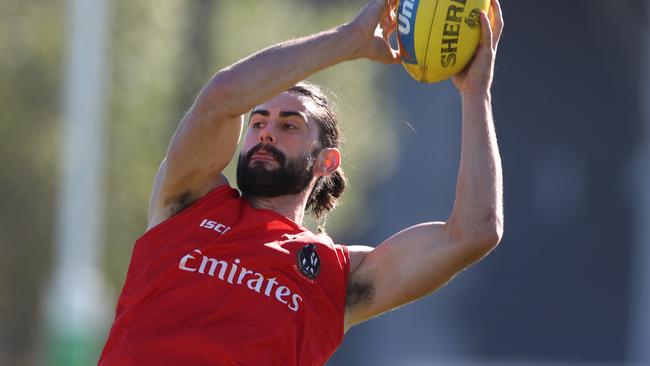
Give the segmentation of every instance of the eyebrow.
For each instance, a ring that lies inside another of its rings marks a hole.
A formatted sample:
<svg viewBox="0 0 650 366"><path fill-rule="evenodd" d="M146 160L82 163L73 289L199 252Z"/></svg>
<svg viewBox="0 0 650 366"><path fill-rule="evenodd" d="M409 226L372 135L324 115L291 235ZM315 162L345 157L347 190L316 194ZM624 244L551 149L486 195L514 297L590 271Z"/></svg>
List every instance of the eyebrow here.
<svg viewBox="0 0 650 366"><path fill-rule="evenodd" d="M303 120L306 124L309 124L309 121L307 117L303 112L293 111L280 111L279 116L283 118L289 117L296 116ZM251 119L254 115L258 114L267 117L271 116L268 110L261 109L257 109L251 112Z"/></svg>

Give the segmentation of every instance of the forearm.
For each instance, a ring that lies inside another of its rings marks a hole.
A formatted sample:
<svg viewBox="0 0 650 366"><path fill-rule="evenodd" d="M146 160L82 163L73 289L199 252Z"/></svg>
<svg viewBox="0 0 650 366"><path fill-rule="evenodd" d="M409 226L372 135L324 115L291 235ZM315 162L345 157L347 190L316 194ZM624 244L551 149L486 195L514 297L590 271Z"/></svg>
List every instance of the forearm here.
<svg viewBox="0 0 650 366"><path fill-rule="evenodd" d="M203 91L201 97L209 99L208 102L219 102L219 108L225 108L222 112L232 116L242 114L250 110L254 106L274 96L314 73L341 62L357 58L362 44L361 35L352 27L344 25L317 34L280 43L260 51L222 70L215 75Z"/></svg>
<svg viewBox="0 0 650 366"><path fill-rule="evenodd" d="M456 197L451 219L459 233L472 240L498 241L502 233L503 219L503 183L501 163L497 142L492 112L490 91L478 94L462 94L462 143L460 164L456 190Z"/></svg>

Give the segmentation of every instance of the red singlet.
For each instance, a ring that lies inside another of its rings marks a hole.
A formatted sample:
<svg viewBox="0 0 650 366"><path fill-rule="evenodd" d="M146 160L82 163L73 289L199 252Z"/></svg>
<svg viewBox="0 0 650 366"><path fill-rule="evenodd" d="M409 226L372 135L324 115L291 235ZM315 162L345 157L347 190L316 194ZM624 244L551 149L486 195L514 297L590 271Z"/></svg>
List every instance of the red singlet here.
<svg viewBox="0 0 650 366"><path fill-rule="evenodd" d="M101 366L117 365L323 365L342 341L345 301L349 267L349 254L345 246L334 245L328 236L314 234L287 218L272 211L255 209L232 188L226 185L215 189L181 212L146 232L135 244L124 287L117 305L116 317L99 362Z"/></svg>

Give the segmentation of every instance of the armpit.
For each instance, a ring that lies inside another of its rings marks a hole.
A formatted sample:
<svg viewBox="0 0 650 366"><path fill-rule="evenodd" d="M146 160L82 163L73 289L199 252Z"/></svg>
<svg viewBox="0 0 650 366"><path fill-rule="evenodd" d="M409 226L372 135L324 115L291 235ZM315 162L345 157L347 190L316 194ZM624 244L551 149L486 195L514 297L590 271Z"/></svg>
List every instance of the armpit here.
<svg viewBox="0 0 650 366"><path fill-rule="evenodd" d="M356 279L355 281L351 281L348 286L346 300L346 305L348 308L352 308L365 305L371 303L373 299L375 293L375 289L374 285L372 281L368 279Z"/></svg>
<svg viewBox="0 0 650 366"><path fill-rule="evenodd" d="M186 191L174 197L168 199L165 203L168 213L168 217L173 216L189 206L197 200L200 197L194 193L190 191Z"/></svg>

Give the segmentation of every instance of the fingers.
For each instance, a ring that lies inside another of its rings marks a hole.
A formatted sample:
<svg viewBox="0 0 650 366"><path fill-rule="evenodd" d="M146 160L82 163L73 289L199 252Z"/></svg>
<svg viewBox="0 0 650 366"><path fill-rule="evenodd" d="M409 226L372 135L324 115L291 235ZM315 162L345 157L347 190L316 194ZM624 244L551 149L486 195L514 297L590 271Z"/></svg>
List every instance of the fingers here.
<svg viewBox="0 0 650 366"><path fill-rule="evenodd" d="M381 37L382 37L386 45L390 51L391 63L397 63L401 62L399 55L399 51L392 48L390 44L390 37L393 32L397 29L397 20L395 11L396 5L397 0L386 0L387 7L382 15L381 19L380 24L382 31Z"/></svg>
<svg viewBox="0 0 650 366"><path fill-rule="evenodd" d="M378 47L382 49L380 52L384 52L387 57L383 62L384 63L394 64L401 63L401 58L399 50L394 49L391 45L389 39L390 35L394 30L394 29L389 32L383 28L381 36L381 40L379 37L375 39L377 42Z"/></svg>
<svg viewBox="0 0 650 366"><path fill-rule="evenodd" d="M391 33L395 30L397 25L395 20L390 18L390 15L386 15L384 16L383 16L380 22L380 25L382 29L386 34L390 34Z"/></svg>
<svg viewBox="0 0 650 366"><path fill-rule="evenodd" d="M503 21L502 9L498 0L491 0L490 13L491 18L490 20L491 26L493 32L492 43L492 47L496 49L501 36L504 24Z"/></svg>
<svg viewBox="0 0 650 366"><path fill-rule="evenodd" d="M397 21L395 11L397 0L372 0L365 6L353 21L365 36L364 56L372 60L387 64L401 63L401 57L399 51L392 48L389 40L391 35L397 28Z"/></svg>
<svg viewBox="0 0 650 366"><path fill-rule="evenodd" d="M393 16L394 14L393 10L394 11L397 5L397 0L387 0L387 7L389 10L389 11L393 12Z"/></svg>
<svg viewBox="0 0 650 366"><path fill-rule="evenodd" d="M480 47L485 48L492 50L494 46L494 37L493 33L488 16L485 12L481 11L480 14L481 32L481 36Z"/></svg>
<svg viewBox="0 0 650 366"><path fill-rule="evenodd" d="M397 24L395 12L394 10L395 8L394 0L387 0L387 5L381 15L380 24L383 30L388 34L392 33L393 30L396 29Z"/></svg>

